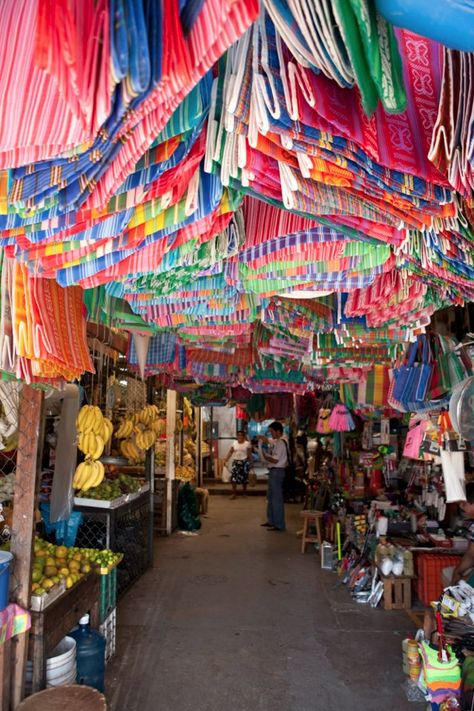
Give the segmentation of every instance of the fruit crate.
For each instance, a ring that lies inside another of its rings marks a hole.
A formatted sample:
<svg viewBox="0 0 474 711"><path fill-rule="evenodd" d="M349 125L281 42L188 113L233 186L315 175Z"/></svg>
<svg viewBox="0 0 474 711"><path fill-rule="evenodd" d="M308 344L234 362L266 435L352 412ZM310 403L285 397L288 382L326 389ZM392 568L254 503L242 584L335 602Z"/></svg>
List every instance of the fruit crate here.
<svg viewBox="0 0 474 711"><path fill-rule="evenodd" d="M100 584L99 616L100 622L102 624L115 608L117 601L117 569L113 568L108 574L101 575Z"/></svg>
<svg viewBox="0 0 474 711"><path fill-rule="evenodd" d="M151 517L150 494L146 491L137 498L114 509L101 509L76 504L75 508L83 513L83 521L78 531L76 545L81 547L108 548L115 552L123 553L123 558L117 568L117 599L139 577L148 569L152 561L152 539L150 535Z"/></svg>
<svg viewBox="0 0 474 711"><path fill-rule="evenodd" d="M113 609L100 625L99 628L100 633L104 636L106 641L105 659L107 663L115 653L116 649L116 609Z"/></svg>
<svg viewBox="0 0 474 711"><path fill-rule="evenodd" d="M121 507L123 504L131 502L138 498L144 493L148 492L150 488L149 483L144 483L138 492L132 492L111 500L91 499L84 497L74 497L74 505L78 507L83 506L88 506L94 508L116 509Z"/></svg>

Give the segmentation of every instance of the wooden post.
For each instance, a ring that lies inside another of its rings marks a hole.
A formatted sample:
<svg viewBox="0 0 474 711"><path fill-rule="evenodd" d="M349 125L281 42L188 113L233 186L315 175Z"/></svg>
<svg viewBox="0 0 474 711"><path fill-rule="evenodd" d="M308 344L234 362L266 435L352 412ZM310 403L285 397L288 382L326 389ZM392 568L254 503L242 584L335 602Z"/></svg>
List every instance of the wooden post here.
<svg viewBox="0 0 474 711"><path fill-rule="evenodd" d="M14 509L12 525L11 550L14 556L12 568L11 599L25 609L30 609L31 581L36 493L38 481L38 456L41 427L43 392L24 384L20 397L19 432L14 497ZM24 696L25 671L28 649L28 632L12 638L12 687L11 691L12 707L16 708Z"/></svg>
<svg viewBox="0 0 474 711"><path fill-rule="evenodd" d="M2 644L0 644L0 711L10 711L11 677L10 679L11 672L11 640L7 640Z"/></svg>
<svg viewBox="0 0 474 711"><path fill-rule="evenodd" d="M203 426L202 407L195 407L196 429L196 479L198 488L203 486L203 478L202 455L202 434Z"/></svg>
<svg viewBox="0 0 474 711"><path fill-rule="evenodd" d="M173 484L175 477L175 443L176 421L176 413L177 395L176 391L168 389L167 394L166 439L166 505L167 509L166 524L167 533L169 536L172 532L173 523L172 519L173 511Z"/></svg>

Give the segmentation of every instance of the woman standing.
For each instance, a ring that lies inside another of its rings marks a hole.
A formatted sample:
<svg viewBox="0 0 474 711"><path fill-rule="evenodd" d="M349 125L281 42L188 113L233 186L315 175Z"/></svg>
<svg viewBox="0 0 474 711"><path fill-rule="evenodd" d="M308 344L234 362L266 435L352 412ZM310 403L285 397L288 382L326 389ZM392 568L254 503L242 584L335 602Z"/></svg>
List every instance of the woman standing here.
<svg viewBox="0 0 474 711"><path fill-rule="evenodd" d="M231 473L231 480L233 492L231 499L235 499L237 492L237 484L242 484L243 488L243 494L246 495L249 473L252 462L252 448L250 443L247 439L245 432L242 430L237 431L237 439L233 442L228 454L224 462L224 466L232 458Z"/></svg>

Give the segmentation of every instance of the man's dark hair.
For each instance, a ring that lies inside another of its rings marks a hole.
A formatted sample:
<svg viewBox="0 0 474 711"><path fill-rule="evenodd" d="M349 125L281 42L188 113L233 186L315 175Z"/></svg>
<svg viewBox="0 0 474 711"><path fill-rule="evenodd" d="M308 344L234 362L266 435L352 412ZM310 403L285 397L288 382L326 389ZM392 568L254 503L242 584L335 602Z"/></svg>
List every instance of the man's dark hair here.
<svg viewBox="0 0 474 711"><path fill-rule="evenodd" d="M242 429L238 429L240 430L237 430L237 435L240 434L244 435L245 437L246 435L246 431Z"/></svg>
<svg viewBox="0 0 474 711"><path fill-rule="evenodd" d="M466 485L466 499L468 503L473 504L474 502L474 482L471 482Z"/></svg>
<svg viewBox="0 0 474 711"><path fill-rule="evenodd" d="M274 430L276 432L283 433L283 428L282 424L276 421L274 421L269 427L270 430Z"/></svg>

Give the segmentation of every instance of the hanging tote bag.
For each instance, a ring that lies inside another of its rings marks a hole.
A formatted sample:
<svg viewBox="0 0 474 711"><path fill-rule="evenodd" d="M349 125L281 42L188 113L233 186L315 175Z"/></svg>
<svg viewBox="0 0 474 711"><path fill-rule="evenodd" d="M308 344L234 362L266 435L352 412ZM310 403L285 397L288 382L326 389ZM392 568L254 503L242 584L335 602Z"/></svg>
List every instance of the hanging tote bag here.
<svg viewBox="0 0 474 711"><path fill-rule="evenodd" d="M442 352L438 359L440 379L442 385L447 391L451 391L453 387L462 382L469 375L457 351L453 348L451 343L446 339L440 336L440 341Z"/></svg>
<svg viewBox="0 0 474 711"><path fill-rule="evenodd" d="M417 337L417 348L415 356L417 360L412 366L406 384L402 397L402 402L406 405L408 409L416 410L416 403L422 403L426 399L432 371L431 356L431 351L428 338L425 333Z"/></svg>
<svg viewBox="0 0 474 711"><path fill-rule="evenodd" d="M430 399L436 399L446 394L448 390L441 382L439 361L440 355L442 352L439 336L435 333L431 338L432 364L432 370L428 393Z"/></svg>
<svg viewBox="0 0 474 711"><path fill-rule="evenodd" d="M410 378L412 381L414 373L413 371L419 343L415 342L409 345L404 359L401 365L393 369L394 384L392 394L393 398L397 401L403 403L404 394L410 389Z"/></svg>
<svg viewBox="0 0 474 711"><path fill-rule="evenodd" d="M410 428L407 434L403 451L403 456L408 458L417 459L421 459L420 455L420 451L426 427L426 423L422 421Z"/></svg>
<svg viewBox="0 0 474 711"><path fill-rule="evenodd" d="M422 403L426 400L432 372L432 356L428 337L425 333L418 337L416 342L410 346L408 353L407 365L401 369L396 373L397 381L395 388L395 397L404 405L407 410L416 411L418 403ZM398 388L400 377L402 382Z"/></svg>

